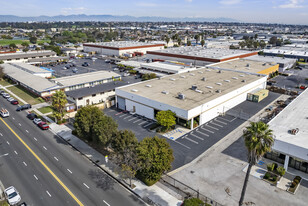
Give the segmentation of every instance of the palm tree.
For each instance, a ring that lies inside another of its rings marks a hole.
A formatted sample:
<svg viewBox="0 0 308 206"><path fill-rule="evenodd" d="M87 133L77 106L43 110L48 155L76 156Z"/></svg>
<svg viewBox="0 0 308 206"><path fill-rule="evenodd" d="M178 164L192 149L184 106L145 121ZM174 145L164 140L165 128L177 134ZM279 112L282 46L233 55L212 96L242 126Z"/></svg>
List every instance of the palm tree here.
<svg viewBox="0 0 308 206"><path fill-rule="evenodd" d="M249 163L244 183L242 190L241 197L239 201L239 206L242 206L247 186L250 173L252 166L256 164L257 162L263 155L271 150L271 147L274 141L272 131L266 123L260 121L258 122L251 122L250 124L243 133L244 141L245 141L245 145L248 151L248 163Z"/></svg>

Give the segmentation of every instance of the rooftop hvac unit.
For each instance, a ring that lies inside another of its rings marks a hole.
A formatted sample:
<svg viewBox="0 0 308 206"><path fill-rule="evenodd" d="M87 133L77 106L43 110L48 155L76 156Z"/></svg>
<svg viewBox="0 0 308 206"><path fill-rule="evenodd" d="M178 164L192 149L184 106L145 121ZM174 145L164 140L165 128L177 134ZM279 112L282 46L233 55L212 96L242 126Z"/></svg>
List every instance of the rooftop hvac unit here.
<svg viewBox="0 0 308 206"><path fill-rule="evenodd" d="M250 64L247 64L246 67L250 67Z"/></svg>
<svg viewBox="0 0 308 206"><path fill-rule="evenodd" d="M213 88L212 86L206 86L206 88L210 89L214 89Z"/></svg>
<svg viewBox="0 0 308 206"><path fill-rule="evenodd" d="M137 89L133 89L130 91L134 92L138 92L138 90Z"/></svg>
<svg viewBox="0 0 308 206"><path fill-rule="evenodd" d="M220 71L219 69L218 73L222 73L221 69Z"/></svg>
<svg viewBox="0 0 308 206"><path fill-rule="evenodd" d="M204 77L200 80L205 81L206 81L206 78Z"/></svg>
<svg viewBox="0 0 308 206"><path fill-rule="evenodd" d="M232 79L237 79L235 80L239 79L236 77L232 77Z"/></svg>
<svg viewBox="0 0 308 206"><path fill-rule="evenodd" d="M162 91L163 94L169 94L169 92L167 91Z"/></svg>
<svg viewBox="0 0 308 206"><path fill-rule="evenodd" d="M151 85L147 85L145 86L151 88L153 86Z"/></svg>
<svg viewBox="0 0 308 206"><path fill-rule="evenodd" d="M202 71L198 71L198 73L203 74L203 72Z"/></svg>
<svg viewBox="0 0 308 206"><path fill-rule="evenodd" d="M211 71L211 69L206 69L206 71Z"/></svg>
<svg viewBox="0 0 308 206"><path fill-rule="evenodd" d="M246 81L247 80L243 80L241 81L245 83Z"/></svg>
<svg viewBox="0 0 308 206"><path fill-rule="evenodd" d="M195 74L194 73L190 73L191 76L195 76Z"/></svg>
<svg viewBox="0 0 308 206"><path fill-rule="evenodd" d="M179 77L184 78L186 77L182 75Z"/></svg>
<svg viewBox="0 0 308 206"><path fill-rule="evenodd" d="M179 93L178 96L179 99L184 100L185 99L185 95L181 93Z"/></svg>
<svg viewBox="0 0 308 206"><path fill-rule="evenodd" d="M219 82L217 83L215 84L217 85L221 85L223 84Z"/></svg>
<svg viewBox="0 0 308 206"><path fill-rule="evenodd" d="M202 93L204 93L200 90L196 89L195 92Z"/></svg>
<svg viewBox="0 0 308 206"><path fill-rule="evenodd" d="M177 79L171 78L170 79L171 81L175 81Z"/></svg>
<svg viewBox="0 0 308 206"><path fill-rule="evenodd" d="M216 93L221 93L221 90L216 90Z"/></svg>
<svg viewBox="0 0 308 206"><path fill-rule="evenodd" d="M230 82L230 80L223 80L226 82Z"/></svg>
<svg viewBox="0 0 308 206"><path fill-rule="evenodd" d="M238 76L242 77L246 76L242 74Z"/></svg>
<svg viewBox="0 0 308 206"><path fill-rule="evenodd" d="M197 89L197 85L192 85L191 88L192 90L196 90Z"/></svg>

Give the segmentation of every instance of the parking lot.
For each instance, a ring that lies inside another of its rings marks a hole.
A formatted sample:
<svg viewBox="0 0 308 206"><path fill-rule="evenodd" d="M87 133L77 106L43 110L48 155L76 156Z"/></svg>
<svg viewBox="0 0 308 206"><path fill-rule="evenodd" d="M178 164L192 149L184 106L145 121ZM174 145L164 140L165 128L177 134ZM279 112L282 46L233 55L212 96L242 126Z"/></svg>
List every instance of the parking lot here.
<svg viewBox="0 0 308 206"><path fill-rule="evenodd" d="M245 118L249 118L265 108L279 97L280 97L280 94L270 92L268 97L259 103L246 101L233 108L235 112L236 110L242 115L232 115L226 114L223 116L219 116L176 139L172 139L172 135L167 138L165 137L171 146L175 159L171 166L173 170L178 168L190 162L200 155L219 141L246 121ZM140 142L145 137L158 136L163 137L159 134L148 129L156 122L152 120L136 114L131 114L127 112L121 111L113 107L104 110L105 114L110 116L117 121L120 130L127 129L133 131ZM245 116L243 119L243 114L247 114Z"/></svg>

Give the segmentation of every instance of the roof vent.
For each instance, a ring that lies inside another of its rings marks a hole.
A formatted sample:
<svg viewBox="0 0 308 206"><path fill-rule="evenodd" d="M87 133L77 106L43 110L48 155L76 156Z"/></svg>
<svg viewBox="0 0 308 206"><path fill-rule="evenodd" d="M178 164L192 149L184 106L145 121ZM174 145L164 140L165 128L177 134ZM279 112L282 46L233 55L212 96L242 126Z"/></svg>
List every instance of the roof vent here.
<svg viewBox="0 0 308 206"><path fill-rule="evenodd" d="M207 69L205 70L210 72L211 70L212 69Z"/></svg>
<svg viewBox="0 0 308 206"><path fill-rule="evenodd" d="M202 71L198 71L198 73L203 74L203 72Z"/></svg>
<svg viewBox="0 0 308 206"><path fill-rule="evenodd" d="M197 88L197 85L192 85L191 89L194 90L198 89Z"/></svg>
<svg viewBox="0 0 308 206"><path fill-rule="evenodd" d="M147 85L145 86L151 88L153 86L151 85Z"/></svg>
<svg viewBox="0 0 308 206"><path fill-rule="evenodd" d="M230 80L223 80L226 82L230 82Z"/></svg>
<svg viewBox="0 0 308 206"><path fill-rule="evenodd" d="M222 73L221 69L220 71L219 69L218 73Z"/></svg>
<svg viewBox="0 0 308 206"><path fill-rule="evenodd" d="M221 93L221 92L220 88L219 90L216 90L216 93Z"/></svg>
<svg viewBox="0 0 308 206"><path fill-rule="evenodd" d="M169 92L167 91L162 91L163 94L169 94Z"/></svg>
<svg viewBox="0 0 308 206"><path fill-rule="evenodd" d="M206 88L210 89L214 89L213 88L212 86L206 86Z"/></svg>
<svg viewBox="0 0 308 206"><path fill-rule="evenodd" d="M170 79L171 81L175 81L177 79L171 78Z"/></svg>
<svg viewBox="0 0 308 206"><path fill-rule="evenodd" d="M194 73L190 73L191 76L195 76L195 74Z"/></svg>
<svg viewBox="0 0 308 206"><path fill-rule="evenodd" d="M179 93L178 96L179 99L184 100L185 99L185 95L181 93Z"/></svg>
<svg viewBox="0 0 308 206"><path fill-rule="evenodd" d="M138 90L137 89L133 89L130 91L134 92L138 92Z"/></svg>
<svg viewBox="0 0 308 206"><path fill-rule="evenodd" d="M195 92L202 93L204 93L200 90L196 89Z"/></svg>
<svg viewBox="0 0 308 206"><path fill-rule="evenodd" d="M246 76L242 74L238 76L242 77Z"/></svg>
<svg viewBox="0 0 308 206"><path fill-rule="evenodd" d="M241 81L245 83L246 81L247 80L243 80Z"/></svg>
<svg viewBox="0 0 308 206"><path fill-rule="evenodd" d="M215 83L218 85L222 85L223 84L219 82Z"/></svg>
<svg viewBox="0 0 308 206"><path fill-rule="evenodd" d="M183 76L179 76L182 78L186 78L186 77L182 75Z"/></svg>
<svg viewBox="0 0 308 206"><path fill-rule="evenodd" d="M246 67L250 67L250 66L249 62L246 66Z"/></svg>
<svg viewBox="0 0 308 206"><path fill-rule="evenodd" d="M200 80L205 81L206 81L206 78L204 77Z"/></svg>
<svg viewBox="0 0 308 206"><path fill-rule="evenodd" d="M237 79L235 80L239 79L236 77L232 77L232 79Z"/></svg>

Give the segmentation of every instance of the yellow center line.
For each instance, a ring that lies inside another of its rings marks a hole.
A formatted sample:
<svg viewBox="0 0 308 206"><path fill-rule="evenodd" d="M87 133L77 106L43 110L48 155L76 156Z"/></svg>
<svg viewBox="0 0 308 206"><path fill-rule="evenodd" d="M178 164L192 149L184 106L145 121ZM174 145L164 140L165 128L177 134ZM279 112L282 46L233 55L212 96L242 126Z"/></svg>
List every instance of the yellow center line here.
<svg viewBox="0 0 308 206"><path fill-rule="evenodd" d="M15 133L15 131L2 119L4 118L0 118L1 120L6 126L19 140L32 154L45 168L56 180L69 194L78 204L80 206L84 206L81 202L67 187L54 173L38 156L23 140L19 135Z"/></svg>

